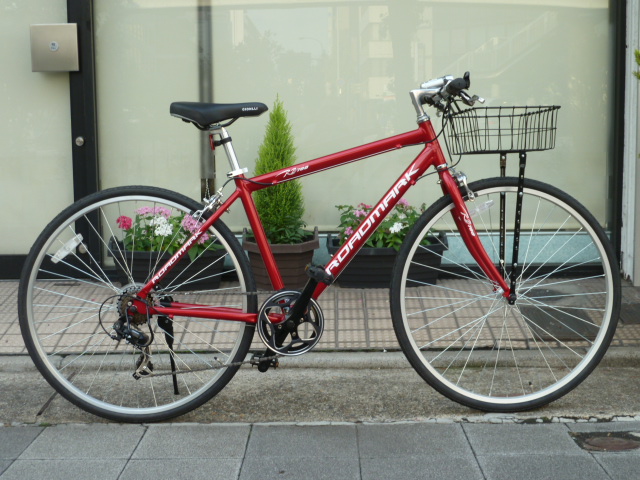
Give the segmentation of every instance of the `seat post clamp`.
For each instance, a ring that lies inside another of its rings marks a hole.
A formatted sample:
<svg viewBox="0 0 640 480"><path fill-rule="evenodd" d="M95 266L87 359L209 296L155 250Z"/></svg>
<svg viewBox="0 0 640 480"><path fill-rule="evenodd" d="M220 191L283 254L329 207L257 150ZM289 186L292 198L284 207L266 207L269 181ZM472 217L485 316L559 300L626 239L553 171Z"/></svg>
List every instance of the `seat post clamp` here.
<svg viewBox="0 0 640 480"><path fill-rule="evenodd" d="M248 173L248 168L241 168L227 173L227 177L230 178L232 178L240 176L246 174L244 173Z"/></svg>
<svg viewBox="0 0 640 480"><path fill-rule="evenodd" d="M215 146L223 146L223 145L232 141L232 139L229 135L229 137L223 138L219 140L214 140L213 142Z"/></svg>

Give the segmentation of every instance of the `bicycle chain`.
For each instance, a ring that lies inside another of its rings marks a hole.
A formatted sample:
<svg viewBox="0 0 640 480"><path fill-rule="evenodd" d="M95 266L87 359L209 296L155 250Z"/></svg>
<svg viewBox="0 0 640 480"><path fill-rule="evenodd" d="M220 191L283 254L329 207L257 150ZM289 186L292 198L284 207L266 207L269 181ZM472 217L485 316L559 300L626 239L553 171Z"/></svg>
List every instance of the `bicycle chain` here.
<svg viewBox="0 0 640 480"><path fill-rule="evenodd" d="M283 355L276 354L271 356L260 358L256 363L253 357L247 360L212 366L190 369L186 371L182 371L159 373L152 372L149 374L143 376L140 378L150 377L156 377L169 376L221 369L225 368L238 367L247 364L256 365L263 362L271 362L271 361L282 357ZM246 296L273 295L279 292L275 291L270 291L258 290L260 291L248 292L224 292L202 291L195 291L187 292L181 291L180 294L186 296L211 295L219 295ZM156 293L162 294L164 292L161 291Z"/></svg>
<svg viewBox="0 0 640 480"><path fill-rule="evenodd" d="M252 357L248 360L244 360L240 362L223 363L219 365L199 368L194 368L186 371L174 372L156 373L152 371L150 374L144 375L140 378L163 377L171 375L182 375L187 373L204 372L211 370L219 370L223 368L240 367L248 363L252 365L256 365L263 362L270 362L275 359L283 357L284 355L275 354L268 357L262 357L256 362ZM197 291L187 292L181 291L180 295L188 296L199 295L225 295L244 296L273 295L280 292L273 290L257 290L254 292L215 292L203 290L201 291ZM162 295L163 291L160 291L155 293Z"/></svg>
<svg viewBox="0 0 640 480"><path fill-rule="evenodd" d="M206 371L222 369L222 368L239 367L245 364L249 363L253 365L264 362L270 362L275 359L282 357L283 356L277 354L267 357L262 357L255 363L251 363L254 362L253 357L248 360L238 362L234 362L227 364L222 364L215 366L204 367L191 369L185 371L181 371L160 373L156 373L152 371L151 373L143 376L140 378L150 378L157 377L178 375Z"/></svg>

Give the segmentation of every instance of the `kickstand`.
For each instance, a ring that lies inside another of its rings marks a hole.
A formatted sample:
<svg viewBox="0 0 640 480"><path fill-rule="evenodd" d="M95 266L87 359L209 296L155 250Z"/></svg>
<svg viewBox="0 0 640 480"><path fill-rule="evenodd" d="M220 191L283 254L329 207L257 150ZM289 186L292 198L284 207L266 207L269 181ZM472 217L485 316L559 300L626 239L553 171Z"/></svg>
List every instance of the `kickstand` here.
<svg viewBox="0 0 640 480"><path fill-rule="evenodd" d="M179 395L179 391L177 377L176 363L175 363L173 346L174 338L174 334L173 323L171 319L165 316L159 316L157 322L159 327L164 331L165 337L165 341L170 351L170 362L173 382L174 392L175 395Z"/></svg>

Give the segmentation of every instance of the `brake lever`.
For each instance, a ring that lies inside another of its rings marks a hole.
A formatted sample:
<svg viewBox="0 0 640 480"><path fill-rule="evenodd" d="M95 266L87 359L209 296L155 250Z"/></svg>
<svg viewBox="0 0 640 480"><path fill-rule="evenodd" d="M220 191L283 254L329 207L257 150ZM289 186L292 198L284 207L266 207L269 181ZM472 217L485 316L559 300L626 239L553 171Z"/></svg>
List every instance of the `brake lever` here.
<svg viewBox="0 0 640 480"><path fill-rule="evenodd" d="M469 106L473 106L477 102L483 104L485 103L485 99L476 95L470 96L467 92L463 91L462 90L459 94L459 95L463 102L464 103Z"/></svg>

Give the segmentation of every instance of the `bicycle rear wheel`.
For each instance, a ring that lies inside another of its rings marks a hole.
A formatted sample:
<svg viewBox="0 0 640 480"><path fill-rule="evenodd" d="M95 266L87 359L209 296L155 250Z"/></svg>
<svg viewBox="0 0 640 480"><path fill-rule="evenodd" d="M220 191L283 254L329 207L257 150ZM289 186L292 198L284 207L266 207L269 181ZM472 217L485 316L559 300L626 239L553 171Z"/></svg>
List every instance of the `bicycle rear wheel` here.
<svg viewBox="0 0 640 480"><path fill-rule="evenodd" d="M198 222L191 214L202 206L183 195L153 187L119 187L91 195L67 208L48 225L36 241L27 258L19 287L19 321L27 350L43 376L64 397L85 410L112 420L130 422L162 421L183 414L201 405L220 391L234 375L239 367L215 368L245 359L254 333L254 325L188 317L147 316L142 314L126 315L127 304L163 264L188 238ZM180 260L150 296L151 302L174 301L238 308L246 312L257 312L256 295L243 295L256 290L248 262L237 240L222 222L218 220L201 239L193 257ZM126 325L141 334L145 340L136 346L115 334Z"/></svg>
<svg viewBox="0 0 640 480"><path fill-rule="evenodd" d="M527 410L544 405L563 396L585 379L602 358L614 334L620 307L620 278L613 251L602 228L583 206L564 192L541 182L525 180L515 305L510 305L479 268L466 249L450 213L454 205L448 196L434 203L417 222L401 249L395 266L390 296L394 328L402 349L415 370L435 389L461 404L485 411L508 412ZM477 195L474 201L465 200L483 245L497 266L506 265L504 274L509 284L518 179L514 178L496 178L475 182L469 186ZM445 245L440 264L435 266L420 257L426 237ZM501 249L500 195L505 199L505 247ZM437 284L425 279L425 271L440 275Z"/></svg>

